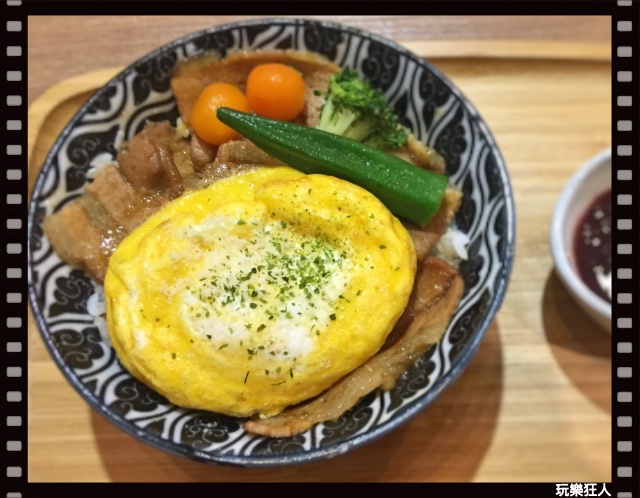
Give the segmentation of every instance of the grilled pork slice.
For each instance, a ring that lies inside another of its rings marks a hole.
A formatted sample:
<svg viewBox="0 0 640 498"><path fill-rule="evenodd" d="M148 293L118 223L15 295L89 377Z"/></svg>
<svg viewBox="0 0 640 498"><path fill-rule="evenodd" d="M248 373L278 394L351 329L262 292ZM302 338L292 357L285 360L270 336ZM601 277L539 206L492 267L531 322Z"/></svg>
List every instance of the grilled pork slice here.
<svg viewBox="0 0 640 498"><path fill-rule="evenodd" d="M391 390L399 377L425 353L429 347L438 342L444 333L456 308L463 291L463 283L456 268L437 258L428 258L420 264L411 298L403 315L392 333L397 332L395 341L388 345L362 365L335 384L322 394L310 401L288 409L273 417L265 419L255 418L242 424L247 432L273 437L289 437L307 430L317 423L335 420L358 403L361 398L377 388Z"/></svg>
<svg viewBox="0 0 640 498"><path fill-rule="evenodd" d="M92 183L86 185L84 194L45 219L43 228L55 252L65 261L72 265L81 267L98 282L103 282L109 258L119 243L124 237L165 204L189 188L199 188L205 181L197 176L189 156L189 143L177 136L173 128L167 122L157 123L148 123L143 130L124 146L118 155L118 164L109 164L100 171Z"/></svg>
<svg viewBox="0 0 640 498"><path fill-rule="evenodd" d="M134 189L151 195L161 192L171 198L175 198L182 194L184 190L179 172L173 159L174 153L187 148L186 143L179 138L167 121L159 123L147 123L143 131L124 144L117 157L122 172Z"/></svg>
<svg viewBox="0 0 640 498"><path fill-rule="evenodd" d="M99 203L118 225L128 234L145 219L158 209L162 203L162 199L156 196L149 196L134 187L123 175L120 168L112 164L104 168L92 183L86 186L84 194L90 196Z"/></svg>
<svg viewBox="0 0 640 498"><path fill-rule="evenodd" d="M446 231L453 221L462 201L462 193L455 187L449 185L446 190L440 207L436 213L423 228L418 227L408 222L404 222L404 225L407 229L413 241L416 252L416 256L419 261L424 259Z"/></svg>
<svg viewBox="0 0 640 498"><path fill-rule="evenodd" d="M193 133L189 141L183 138L166 122L147 124L141 132L123 146L117 157L118 161L105 166L97 175L94 181L86 186L84 194L44 220L44 230L55 252L69 264L82 267L96 281L103 283L109 258L121 240L161 207L185 192L200 189L222 178L260 167L282 164L246 140L231 141L215 149L202 141ZM194 155L199 165L196 169Z"/></svg>
<svg viewBox="0 0 640 498"><path fill-rule="evenodd" d="M200 173L207 185L224 178L253 170L259 167L276 166L283 165L282 161L277 160L256 146L251 141L244 140L233 140L220 145L217 149L217 154L214 161L206 165Z"/></svg>
<svg viewBox="0 0 640 498"><path fill-rule="evenodd" d="M102 205L91 195L83 195L74 201L84 209L93 226L102 234L110 234L112 239L103 241L103 246L115 248L125 236L124 230L115 221Z"/></svg>
<svg viewBox="0 0 640 498"><path fill-rule="evenodd" d="M274 158L248 140L233 140L223 144L219 147L216 159L219 163L226 164L230 163L239 164L254 164L268 166L274 166L283 165L283 162Z"/></svg>
<svg viewBox="0 0 640 498"><path fill-rule="evenodd" d="M109 258L113 250L105 240L104 234L99 231L92 223L87 213L80 203L74 201L55 214L44 219L43 226L44 231L55 251L64 261L74 266L81 266L93 279L102 282L107 268Z"/></svg>
<svg viewBox="0 0 640 498"><path fill-rule="evenodd" d="M198 136L195 132L191 132L190 151L190 158L193 164L195 171L201 171L209 164L215 160L218 148L206 142Z"/></svg>
<svg viewBox="0 0 640 498"><path fill-rule="evenodd" d="M301 114L295 121L305 125L315 127L319 119L320 110L325 98L314 94L315 90L326 91L331 75L340 71L340 67L334 64L321 55L287 50L263 50L261 51L242 51L233 53L222 59L214 55L198 56L178 63L171 81L171 86L177 101L180 114L184 122L188 125L192 108L203 89L212 83L221 82L235 85L244 91L249 73L258 65L266 63L281 63L291 66L301 73L306 85L306 95L305 106Z"/></svg>
<svg viewBox="0 0 640 498"><path fill-rule="evenodd" d="M97 176L94 181L85 188L85 194L65 206L59 211L45 218L43 225L43 229L55 252L65 261L71 265L81 267L95 280L102 283L105 275L109 258L121 240L159 206L158 199L153 203L149 203L124 178L117 167L108 164Z"/></svg>
<svg viewBox="0 0 640 498"><path fill-rule="evenodd" d="M445 162L443 157L434 149L426 145L420 141L411 133L407 131L408 135L407 143L402 148L386 150L390 153L404 160L420 167L424 169L438 173L445 173Z"/></svg>
<svg viewBox="0 0 640 498"><path fill-rule="evenodd" d="M324 92L327 90L331 76L341 69L334 65L319 68L304 75L306 88L305 93L305 105L300 115L294 122L314 128L317 126L320 120L321 109L325 102Z"/></svg>

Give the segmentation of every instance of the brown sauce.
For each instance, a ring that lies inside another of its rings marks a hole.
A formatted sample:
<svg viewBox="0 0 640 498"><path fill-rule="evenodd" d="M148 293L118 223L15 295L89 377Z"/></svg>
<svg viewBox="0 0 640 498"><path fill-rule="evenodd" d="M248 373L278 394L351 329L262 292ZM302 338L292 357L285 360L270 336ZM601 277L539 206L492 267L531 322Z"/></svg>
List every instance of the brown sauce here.
<svg viewBox="0 0 640 498"><path fill-rule="evenodd" d="M612 248L611 243L611 189L595 197L578 224L574 239L574 250L576 265L581 279L592 291L606 301L611 302L610 293Z"/></svg>

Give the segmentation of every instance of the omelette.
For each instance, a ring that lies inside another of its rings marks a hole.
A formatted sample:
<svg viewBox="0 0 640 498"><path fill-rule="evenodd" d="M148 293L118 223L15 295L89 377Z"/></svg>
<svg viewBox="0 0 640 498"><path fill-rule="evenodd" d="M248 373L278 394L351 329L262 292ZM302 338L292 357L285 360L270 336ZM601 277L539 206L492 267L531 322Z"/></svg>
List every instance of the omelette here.
<svg viewBox="0 0 640 498"><path fill-rule="evenodd" d="M165 205L124 238L110 258L104 283L109 334L120 361L137 378L177 405L240 417L256 416L269 417L321 393L378 352L408 303L416 272L416 254L410 234L375 196L354 184L325 175L306 175L287 166L257 169L221 180L204 189L188 193Z"/></svg>

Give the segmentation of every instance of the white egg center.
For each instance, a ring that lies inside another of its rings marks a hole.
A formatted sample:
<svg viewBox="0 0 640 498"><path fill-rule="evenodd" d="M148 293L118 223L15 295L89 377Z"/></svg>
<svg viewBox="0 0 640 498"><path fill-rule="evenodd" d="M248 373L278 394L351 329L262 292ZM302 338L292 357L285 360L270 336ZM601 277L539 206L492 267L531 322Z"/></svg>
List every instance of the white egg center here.
<svg viewBox="0 0 640 498"><path fill-rule="evenodd" d="M275 360L306 356L314 347L313 335L320 334L336 316L337 304L350 280L349 248L340 240L331 241L301 233L282 220L265 224L261 219L241 219L229 216L214 216L195 226L180 228L182 237L198 241L192 247L207 247L197 258L200 262L188 278L175 282L169 292L178 299L181 318L194 333L210 340L212 346L221 349L242 341L249 354L268 354ZM240 235L236 228L243 225Z"/></svg>

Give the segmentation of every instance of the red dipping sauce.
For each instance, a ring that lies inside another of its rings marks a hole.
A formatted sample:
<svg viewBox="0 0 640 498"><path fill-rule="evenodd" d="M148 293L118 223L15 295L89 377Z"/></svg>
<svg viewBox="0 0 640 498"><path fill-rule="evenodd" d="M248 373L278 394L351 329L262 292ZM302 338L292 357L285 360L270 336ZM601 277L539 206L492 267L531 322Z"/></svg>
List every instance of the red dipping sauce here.
<svg viewBox="0 0 640 498"><path fill-rule="evenodd" d="M576 264L580 278L592 291L606 301L611 302L609 294L611 286L611 261L612 257L611 236L611 189L595 198L578 223L574 239L574 251Z"/></svg>

